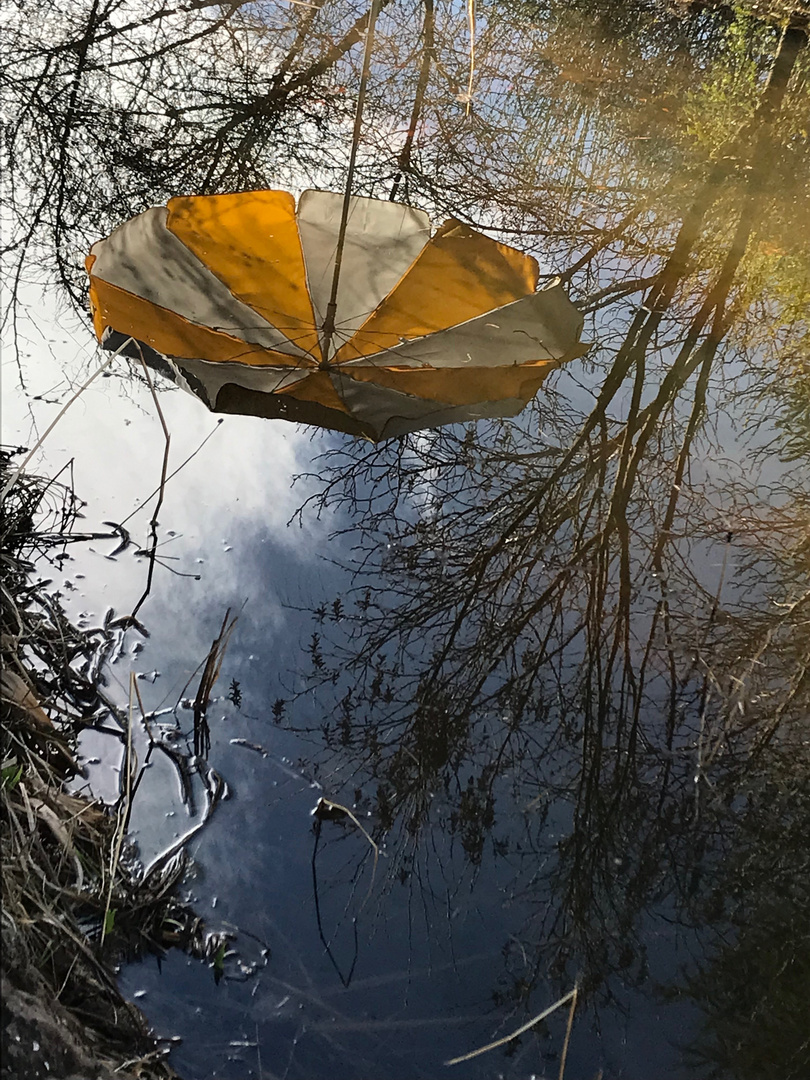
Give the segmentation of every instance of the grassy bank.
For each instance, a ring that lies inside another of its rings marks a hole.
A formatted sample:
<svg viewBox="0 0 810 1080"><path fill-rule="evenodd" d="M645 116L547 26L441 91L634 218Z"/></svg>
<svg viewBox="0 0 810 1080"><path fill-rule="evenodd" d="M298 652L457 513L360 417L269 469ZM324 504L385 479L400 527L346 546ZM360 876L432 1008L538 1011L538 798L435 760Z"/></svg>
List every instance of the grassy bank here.
<svg viewBox="0 0 810 1080"><path fill-rule="evenodd" d="M2 791L2 1076L19 1080L38 1077L138 1077L142 1080L164 1080L175 1075L147 1030L143 1017L117 990L114 968L122 959L178 943L203 952L206 946L199 920L176 900L176 887L185 869L182 851L163 863L157 872L145 878L127 848L125 835L129 806L124 797L112 808L77 793L75 749L78 733L89 725L100 726L125 747L128 720L106 699L99 678L99 632L80 631L68 620L59 598L37 574L34 563L47 558L57 568L68 544L82 538L74 530L80 504L69 486L22 473L5 497L0 528L0 562L2 570ZM12 472L12 454L0 451L0 487Z"/></svg>

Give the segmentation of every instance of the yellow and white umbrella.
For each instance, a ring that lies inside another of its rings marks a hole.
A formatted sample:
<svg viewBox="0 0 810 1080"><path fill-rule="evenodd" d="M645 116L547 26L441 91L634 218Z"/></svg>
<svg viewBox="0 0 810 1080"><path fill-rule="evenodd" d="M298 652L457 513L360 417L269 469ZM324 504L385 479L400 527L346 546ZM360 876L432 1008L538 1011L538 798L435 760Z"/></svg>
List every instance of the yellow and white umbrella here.
<svg viewBox="0 0 810 1080"><path fill-rule="evenodd" d="M549 371L584 351L579 341L583 318L557 282L538 290L537 261L450 219L432 235L428 215L398 203L308 190L298 200L283 190L182 197L138 215L93 246L87 260L94 325L100 341L113 349L130 337L143 344L144 355L214 411L286 418L380 440L415 430L481 418L516 415L535 394Z"/></svg>

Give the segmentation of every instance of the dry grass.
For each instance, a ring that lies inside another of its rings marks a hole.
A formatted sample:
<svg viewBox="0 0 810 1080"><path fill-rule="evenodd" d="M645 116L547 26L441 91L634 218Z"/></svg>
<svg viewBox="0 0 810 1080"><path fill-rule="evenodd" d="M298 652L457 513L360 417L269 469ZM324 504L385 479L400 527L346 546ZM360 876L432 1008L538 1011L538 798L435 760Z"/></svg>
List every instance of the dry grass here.
<svg viewBox="0 0 810 1080"><path fill-rule="evenodd" d="M108 1069L124 1065L145 1080L175 1075L149 1037L141 1014L118 992L112 968L121 958L178 944L206 957L213 949L200 920L175 900L175 889L184 871L185 859L181 850L144 879L121 843L115 810L66 790L65 781L78 772L74 754L76 736L83 727L100 721L126 739L127 722L105 698L98 681L98 639L70 624L58 600L33 574L33 560L47 556L58 564L81 506L69 486L20 473L6 492L0 527L0 567L2 571L2 702L0 807L2 812L3 975L27 1000L39 997L51 1008L63 1008L77 1023L83 1050ZM0 487L11 471L11 454L0 450Z"/></svg>

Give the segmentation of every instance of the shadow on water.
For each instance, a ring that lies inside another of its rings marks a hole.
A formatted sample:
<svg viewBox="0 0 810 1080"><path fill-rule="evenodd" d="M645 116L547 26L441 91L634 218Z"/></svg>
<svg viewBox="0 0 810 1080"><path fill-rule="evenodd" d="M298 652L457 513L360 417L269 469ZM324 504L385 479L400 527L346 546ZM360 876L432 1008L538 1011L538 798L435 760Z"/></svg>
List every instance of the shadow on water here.
<svg viewBox="0 0 810 1080"><path fill-rule="evenodd" d="M130 967L123 986L146 989L151 1022L185 1037L176 1064L188 1076L437 1076L447 1059L511 1032L577 984L579 995L566 1076L800 1078L810 1066L805 997L810 978L808 571L810 547L808 336L807 18L784 9L770 20L699 6L677 13L638 3L607 8L597 3L499 4L481 12L473 115L458 106L469 59L457 44L460 13L419 5L421 65L410 65L418 104L404 150L381 120L396 115L398 36L414 11L386 6L368 191L388 187L529 244L556 266L587 317L588 356L562 370L518 421L420 434L376 447L334 440L313 461L298 518L307 534L316 517L335 524L318 598L288 610L284 646L267 656L261 617L229 646L262 656L261 674L245 663L230 702L257 723L230 742L211 722L214 759L237 791L201 839L192 891L271 944L271 961L254 980L213 982L181 956L168 956L163 973ZM289 132L306 104L341 122L333 86L312 104L315 73L294 51L313 48L353 86L347 42L358 26L325 25L316 43L307 9L270 86L243 117L233 100L202 139L210 154L202 191L255 183L269 131ZM567 1020L563 1009L517 1040L463 1066L466 1076L557 1075ZM277 168L314 171L307 127ZM255 583L266 568L259 553L243 573ZM162 172L144 183L149 199L166 187ZM310 819L319 797L339 808ZM67 265L57 228L57 266Z"/></svg>

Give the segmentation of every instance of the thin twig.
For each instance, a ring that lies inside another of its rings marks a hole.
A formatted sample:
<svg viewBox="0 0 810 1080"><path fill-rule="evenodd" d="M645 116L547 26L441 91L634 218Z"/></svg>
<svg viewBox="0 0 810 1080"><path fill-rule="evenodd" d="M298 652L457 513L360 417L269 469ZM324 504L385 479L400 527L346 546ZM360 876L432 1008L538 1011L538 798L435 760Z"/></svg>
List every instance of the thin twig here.
<svg viewBox="0 0 810 1080"><path fill-rule="evenodd" d="M571 1000L576 1000L577 986L572 990L512 1033L473 1051L445 1062L447 1066L455 1065L466 1061L504 1045L528 1031L535 1025L543 1020L564 1004Z"/></svg>
<svg viewBox="0 0 810 1080"><path fill-rule="evenodd" d="M577 1003L578 991L578 986L575 984L571 1001L565 1037L561 1054L559 1075L557 1080L564 1080L564 1074L575 1012Z"/></svg>
<svg viewBox="0 0 810 1080"><path fill-rule="evenodd" d="M321 349L323 365L329 363L332 342L335 332L335 321L337 309L337 300L343 253L350 210L353 181L362 128L363 111L373 52L376 21L381 7L381 0L371 0L371 6L369 10L362 70L355 116L350 155L333 271L329 301L326 310L326 316L321 330L323 335Z"/></svg>
<svg viewBox="0 0 810 1080"><path fill-rule="evenodd" d="M353 822L370 844L374 851L374 866L376 870L379 853L379 847L352 811L345 806L328 799L320 797L312 814L317 814L322 809L328 812L337 811L344 814Z"/></svg>
<svg viewBox="0 0 810 1080"><path fill-rule="evenodd" d="M165 478L164 486L172 479L201 451L204 446L216 432L224 421L224 417L217 420L215 426L188 457L170 473ZM142 500L137 507L118 524L119 529L123 526L143 509L146 504L157 494L161 492L161 485L158 485L146 498Z"/></svg>
<svg viewBox="0 0 810 1080"><path fill-rule="evenodd" d="M311 862L317 923L320 937L328 956L344 986L349 987L358 956L358 941L357 920L359 913L352 919L355 942L355 954L348 975L344 976L331 951L331 947L324 934L321 917L319 900L316 861L324 812L330 814L336 811L348 817L370 844L374 853L374 860L371 878L366 896L360 908L361 913L370 898L376 876L379 854L379 847L353 812L345 806L328 799L320 797L312 813L315 818L315 843Z"/></svg>
<svg viewBox="0 0 810 1080"><path fill-rule="evenodd" d="M331 946L324 933L320 905L317 871L317 858L322 826L322 818L316 818L314 830L315 840L311 860L311 869L313 885L313 893L318 933L327 955L339 978L344 988L349 988L357 961L359 948L358 943L357 917L352 918L352 924L354 932L354 953L348 973L345 977L332 951Z"/></svg>
<svg viewBox="0 0 810 1080"><path fill-rule="evenodd" d="M156 556L158 538L157 534L158 516L162 506L167 478L171 436L156 393L152 379L141 351L141 362L150 391L164 434L164 449L158 498L150 523L151 535L151 549L149 555L149 565L146 585L143 593L131 613L130 618L134 619L143 604L151 592Z"/></svg>
<svg viewBox="0 0 810 1080"><path fill-rule="evenodd" d="M60 410L57 415L37 441L18 467L12 474L0 493L0 501L4 500L17 481L19 477L42 445L44 441L59 421L73 404L95 380L98 376L102 374L123 349L132 342L133 338L128 338L104 363L100 365L70 398Z"/></svg>

